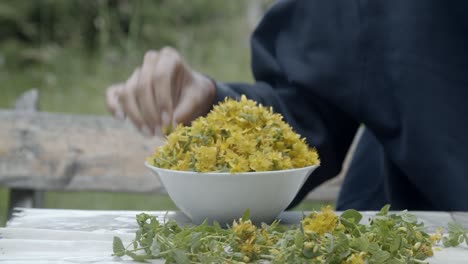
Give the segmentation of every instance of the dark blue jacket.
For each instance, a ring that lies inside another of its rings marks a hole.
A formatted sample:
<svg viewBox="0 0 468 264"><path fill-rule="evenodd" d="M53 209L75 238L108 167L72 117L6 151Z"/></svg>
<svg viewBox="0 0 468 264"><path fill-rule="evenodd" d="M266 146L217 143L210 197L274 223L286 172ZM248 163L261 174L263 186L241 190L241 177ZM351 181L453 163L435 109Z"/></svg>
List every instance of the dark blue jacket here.
<svg viewBox="0 0 468 264"><path fill-rule="evenodd" d="M389 202L393 209L448 210L468 210L468 1L416 0L337 0L331 1L297 0L279 2L266 14L251 38L252 68L256 82L252 84L232 83L217 85L217 99L242 94L263 104L273 106L274 110L283 114L286 120L313 146L317 146L322 162L321 167L312 174L292 204L298 203L310 190L339 173L345 155L359 125L364 124L366 129L348 173L338 203L337 208L377 209Z"/></svg>

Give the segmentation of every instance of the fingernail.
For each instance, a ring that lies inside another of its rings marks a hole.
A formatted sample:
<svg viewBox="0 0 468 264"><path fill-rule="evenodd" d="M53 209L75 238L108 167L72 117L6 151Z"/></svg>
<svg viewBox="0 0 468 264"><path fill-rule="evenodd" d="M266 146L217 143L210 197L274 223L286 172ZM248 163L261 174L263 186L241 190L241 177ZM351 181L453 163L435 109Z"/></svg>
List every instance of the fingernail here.
<svg viewBox="0 0 468 264"><path fill-rule="evenodd" d="M116 110L115 115L114 115L116 119L121 120L123 121L125 118L123 111L120 108Z"/></svg>
<svg viewBox="0 0 468 264"><path fill-rule="evenodd" d="M141 133L146 137L151 137L152 135L151 131L150 130L147 126L143 126L141 129Z"/></svg>
<svg viewBox="0 0 468 264"><path fill-rule="evenodd" d="M169 115L166 111L163 111L161 115L162 121L162 123L164 127L168 127L171 123L171 121Z"/></svg>

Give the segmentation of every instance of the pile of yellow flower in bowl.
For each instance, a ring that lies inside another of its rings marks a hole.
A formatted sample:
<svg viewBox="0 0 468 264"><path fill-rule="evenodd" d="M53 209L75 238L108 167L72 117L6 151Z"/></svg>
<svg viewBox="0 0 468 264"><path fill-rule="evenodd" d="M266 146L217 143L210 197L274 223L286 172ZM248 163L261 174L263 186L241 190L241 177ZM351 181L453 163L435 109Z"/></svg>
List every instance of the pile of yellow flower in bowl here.
<svg viewBox="0 0 468 264"><path fill-rule="evenodd" d="M154 154L147 161L146 165L159 176L169 195L178 207L195 222L200 222L205 219L229 222L239 217L246 209L250 209L252 221L271 221L288 206L309 175L319 164L319 158L316 150L308 147L304 139L282 120L282 116L272 110L242 96L239 101L228 99L218 105L206 116L194 120L190 126L179 125L167 138L166 144L157 148Z"/></svg>

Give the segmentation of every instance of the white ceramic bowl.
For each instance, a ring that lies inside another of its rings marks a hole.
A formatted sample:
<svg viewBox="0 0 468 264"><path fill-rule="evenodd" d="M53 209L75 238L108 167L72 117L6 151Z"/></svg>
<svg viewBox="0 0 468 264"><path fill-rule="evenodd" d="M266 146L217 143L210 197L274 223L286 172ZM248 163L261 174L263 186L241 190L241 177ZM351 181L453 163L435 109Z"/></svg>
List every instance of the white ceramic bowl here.
<svg viewBox="0 0 468 264"><path fill-rule="evenodd" d="M270 223L288 206L311 173L318 165L295 169L263 172L232 173L203 173L171 170L158 168L145 163L160 179L171 198L179 209L183 212L195 223L200 223L206 219L210 221L216 220L221 223L232 224L233 220L241 217L245 210L249 209L252 221Z"/></svg>

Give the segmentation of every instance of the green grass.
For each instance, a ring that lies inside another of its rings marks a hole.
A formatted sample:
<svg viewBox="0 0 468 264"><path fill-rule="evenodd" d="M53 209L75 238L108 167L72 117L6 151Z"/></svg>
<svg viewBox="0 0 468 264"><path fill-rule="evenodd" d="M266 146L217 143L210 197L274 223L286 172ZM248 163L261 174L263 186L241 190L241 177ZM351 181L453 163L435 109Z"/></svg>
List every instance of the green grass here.
<svg viewBox="0 0 468 264"><path fill-rule="evenodd" d="M47 208L58 208L81 209L120 210L176 210L177 208L169 197L165 195L155 194L141 194L119 193L91 192L49 192L45 194L44 201L44 206Z"/></svg>
<svg viewBox="0 0 468 264"><path fill-rule="evenodd" d="M0 188L0 227L4 226L6 221L7 211L9 202L8 197L9 193L8 189L1 187Z"/></svg>
<svg viewBox="0 0 468 264"><path fill-rule="evenodd" d="M322 207L326 205L330 205L334 208L334 204L333 203L329 203L314 201L309 201L305 200L292 209L294 211L304 211L320 210L321 208Z"/></svg>
<svg viewBox="0 0 468 264"><path fill-rule="evenodd" d="M59 208L82 209L98 209L121 210L177 210L177 208L168 195L154 194L141 194L119 193L89 192L49 192L45 194L44 203L46 208ZM304 201L297 206L292 210L299 211L319 210L325 204L320 202L312 201Z"/></svg>
<svg viewBox="0 0 468 264"><path fill-rule="evenodd" d="M124 81L141 62L143 55L143 51L133 54L131 58L122 58L124 65L116 66L104 59L88 59L82 55L64 49L56 57L56 61L47 66L37 65L22 70L0 68L0 83L5 84L1 87L0 108L12 108L16 99L25 91L35 87L39 92L39 106L41 111L87 114L107 114L105 103L105 91L108 86L115 83ZM194 68L219 80L250 80L248 67L239 65L248 65L248 51L244 55L238 54L237 58L226 64L223 70L208 65L213 58L209 57L204 60L197 57L193 63ZM227 57L217 56L221 60L231 61ZM69 66L64 62L68 59L74 61Z"/></svg>

